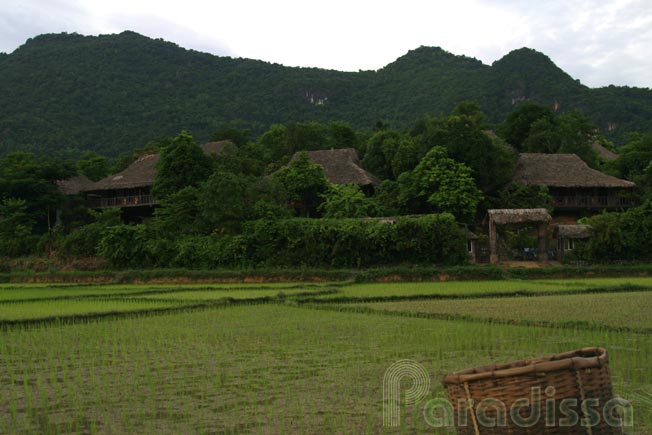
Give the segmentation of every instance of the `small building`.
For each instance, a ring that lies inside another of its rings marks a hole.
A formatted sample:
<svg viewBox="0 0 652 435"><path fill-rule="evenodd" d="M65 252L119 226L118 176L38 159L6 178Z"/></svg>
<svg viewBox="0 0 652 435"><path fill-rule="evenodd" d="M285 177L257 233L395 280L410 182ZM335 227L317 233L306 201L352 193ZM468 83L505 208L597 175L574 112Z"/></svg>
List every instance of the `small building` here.
<svg viewBox="0 0 652 435"><path fill-rule="evenodd" d="M134 207L153 206L159 204L150 193L156 177L156 167L160 159L160 154L149 154L140 157L123 171L100 180L87 188L86 193L88 206L94 208L123 207Z"/></svg>
<svg viewBox="0 0 652 435"><path fill-rule="evenodd" d="M547 233L549 222L553 219L545 208L537 209L492 209L488 210L489 241L490 251L490 263L497 264L500 262L499 249L499 227L512 226L536 226L538 240L536 253L538 261L544 262L548 260L547 245Z"/></svg>
<svg viewBox="0 0 652 435"><path fill-rule="evenodd" d="M511 182L531 186L547 186L553 199L553 206L556 211L583 212L583 211L618 210L634 206L633 194L636 187L634 183L611 176L589 167L581 158L574 154L555 154L521 153Z"/></svg>
<svg viewBox="0 0 652 435"><path fill-rule="evenodd" d="M361 167L357 152L354 148L339 149L308 151L306 153L311 162L322 166L326 177L332 184L352 184L360 186L364 193L369 195L373 192L374 186L380 184L380 180L372 174ZM299 151L291 159L292 162L298 157Z"/></svg>
<svg viewBox="0 0 652 435"><path fill-rule="evenodd" d="M157 172L157 165L160 160L160 154L148 154L140 157L123 171L109 176L85 187L83 191L86 195L89 207L96 208L151 208L158 205L158 201L152 196L151 191L155 181ZM206 155L219 155L230 142L226 141L204 143L201 147Z"/></svg>
<svg viewBox="0 0 652 435"><path fill-rule="evenodd" d="M556 227L556 232L558 244L557 253L557 258L559 261L563 261L564 255L575 250L577 242L592 238L592 231L590 226L581 224L571 225L565 225L561 224Z"/></svg>

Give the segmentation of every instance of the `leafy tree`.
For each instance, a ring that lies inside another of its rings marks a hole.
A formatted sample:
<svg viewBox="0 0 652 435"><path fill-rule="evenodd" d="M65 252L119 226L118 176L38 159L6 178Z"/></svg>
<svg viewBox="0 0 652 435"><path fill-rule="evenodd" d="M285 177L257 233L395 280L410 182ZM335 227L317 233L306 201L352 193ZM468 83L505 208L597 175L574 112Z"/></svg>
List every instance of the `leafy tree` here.
<svg viewBox="0 0 652 435"><path fill-rule="evenodd" d="M652 201L647 201L640 206L620 213L605 213L591 217L586 220L593 230L593 236L586 245L584 254L594 261L604 262L620 260L639 261L647 261L652 260L652 252L649 247L649 242L652 238Z"/></svg>
<svg viewBox="0 0 652 435"><path fill-rule="evenodd" d="M392 165L393 160L403 138L401 134L395 131L387 131L383 130L376 133L369 139L366 146L366 150L362 164L366 169L381 179L396 179Z"/></svg>
<svg viewBox="0 0 652 435"><path fill-rule="evenodd" d="M335 148L360 148L360 141L357 134L350 124L342 121L334 121L328 125L330 137Z"/></svg>
<svg viewBox="0 0 652 435"><path fill-rule="evenodd" d="M151 257L148 252L148 239L147 228L143 225L118 225L106 228L100 241L98 249L98 253L109 261L113 265L119 267L144 267L151 266L150 261Z"/></svg>
<svg viewBox="0 0 652 435"><path fill-rule="evenodd" d="M171 194L189 186L197 187L200 183L208 178L212 171L211 160L196 143L190 134L183 130L172 142L171 145L162 150L161 157L157 167L157 172L155 182L152 193L159 199L164 199Z"/></svg>
<svg viewBox="0 0 652 435"><path fill-rule="evenodd" d="M239 147L245 146L249 142L250 136L249 131L241 130L236 128L230 127L224 127L217 130L211 135L210 139L213 141L222 141L226 140L230 141L234 144Z"/></svg>
<svg viewBox="0 0 652 435"><path fill-rule="evenodd" d="M555 124L554 119L540 118L531 124L529 133L522 145L523 149L528 152L539 153L556 153L559 149L561 141L560 133Z"/></svg>
<svg viewBox="0 0 652 435"><path fill-rule="evenodd" d="M294 151L289 141L288 129L282 125L272 125L268 130L259 137L255 144L252 145L253 153L257 155L262 162L266 165L271 165L269 172L278 169L278 166L272 165L274 162L278 162L283 159L289 159Z"/></svg>
<svg viewBox="0 0 652 435"><path fill-rule="evenodd" d="M402 204L399 198L401 193L401 185L398 181L388 180L383 180L375 189L374 197L380 208L379 215L386 216L395 216L400 214L403 212L402 208ZM410 172L403 173L409 176ZM409 213L409 211L405 211L405 213Z"/></svg>
<svg viewBox="0 0 652 435"><path fill-rule="evenodd" d="M329 184L320 165L312 163L306 153L303 152L298 154L297 158L288 165L274 174L274 178L279 182L288 193L292 201L299 216L308 217L315 213L321 202L321 196L328 188Z"/></svg>
<svg viewBox="0 0 652 435"><path fill-rule="evenodd" d="M82 154L81 158L77 162L77 168L78 172L84 175L93 181L97 181L109 175L109 163L107 158L91 151L89 151Z"/></svg>
<svg viewBox="0 0 652 435"><path fill-rule="evenodd" d="M327 149L331 144L328 134L328 128L324 125L317 122L295 122L287 124L287 130L288 140L293 152L302 150L305 151Z"/></svg>
<svg viewBox="0 0 652 435"><path fill-rule="evenodd" d="M329 189L324 195L324 202L320 205L320 210L325 218L360 218L378 215L380 208L376 200L373 198L365 196L360 187L356 185L331 185Z"/></svg>
<svg viewBox="0 0 652 435"><path fill-rule="evenodd" d="M58 193L55 182L56 180L67 179L75 173L72 166L54 159L38 158L33 153L17 152L8 154L0 159L0 198L12 198L24 200L27 211L34 221L35 232L42 232L52 227L55 222L55 212L64 200L63 196Z"/></svg>
<svg viewBox="0 0 652 435"><path fill-rule="evenodd" d="M150 225L156 230L159 237L166 238L179 235L187 235L200 234L202 230L199 219L201 211L200 198L200 190L192 186L188 186L180 190L169 195L161 202L161 206L154 211L154 218Z"/></svg>
<svg viewBox="0 0 652 435"><path fill-rule="evenodd" d="M12 257L28 254L35 248L36 240L32 236L32 232L35 222L28 212L27 207L27 203L24 199L7 198L0 202L0 252L4 255Z"/></svg>
<svg viewBox="0 0 652 435"><path fill-rule="evenodd" d="M632 134L627 144L620 148L619 158L614 162L620 176L635 182L644 196L649 199L652 199L652 134Z"/></svg>
<svg viewBox="0 0 652 435"><path fill-rule="evenodd" d="M442 212L449 212L459 219L467 222L473 219L479 202L482 198L482 194L477 188L470 168L448 157L446 149L442 147L433 147L412 172L410 177L402 181L411 184L412 193L418 199L426 202L436 210Z"/></svg>
<svg viewBox="0 0 652 435"><path fill-rule="evenodd" d="M425 130L417 139L420 148L426 150L436 146L446 147L449 157L465 164L473 170L473 175L479 188L485 192L492 192L506 183L511 177L516 161L516 156L500 139L494 139L484 132L481 122L483 115L475 105L467 104L457 108L457 113L469 113L471 114L453 115L446 118L432 119L427 121Z"/></svg>
<svg viewBox="0 0 652 435"><path fill-rule="evenodd" d="M93 221L74 229L62 239L58 254L65 257L90 257L97 256L100 242L106 230L111 227L121 225L120 211L119 207L114 209L107 209L100 212L90 209L86 209L92 220Z"/></svg>
<svg viewBox="0 0 652 435"><path fill-rule="evenodd" d="M531 125L529 133L522 146L527 152L546 153L573 153L577 155L593 168L598 167L598 157L592 147L592 143L596 140L595 135L596 129L590 120L577 111L573 111L560 115L556 115L551 118L544 117L534 121Z"/></svg>
<svg viewBox="0 0 652 435"><path fill-rule="evenodd" d="M211 231L221 233L225 232L230 233L238 232L243 221L247 220L254 203L253 199L250 195L250 187L253 181L251 177L220 170L218 170L210 177L202 187L199 199L200 212L203 222Z"/></svg>
<svg viewBox="0 0 652 435"><path fill-rule="evenodd" d="M404 137L400 141L391 161L391 167L394 178L398 178L402 173L413 170L419 162L419 160L422 156L416 144L412 138L408 137Z"/></svg>
<svg viewBox="0 0 652 435"><path fill-rule="evenodd" d="M652 133L645 134L632 134L628 142L620 148L617 164L619 170L620 176L634 181L638 177L646 171L652 161Z"/></svg>
<svg viewBox="0 0 652 435"><path fill-rule="evenodd" d="M494 208L511 208L515 209L524 208L545 208L552 212L552 199L546 186L527 186L517 183L513 183L501 190L497 199L494 204Z"/></svg>
<svg viewBox="0 0 652 435"><path fill-rule="evenodd" d="M451 113L451 116L464 117L473 123L477 127L482 127L486 117L482 110L480 106L477 102L472 102L467 101L460 103L455 107Z"/></svg>
<svg viewBox="0 0 652 435"><path fill-rule="evenodd" d="M499 134L511 145L520 150L525 150L524 143L530 134L533 123L540 120L552 121L554 115L551 109L538 103L527 102L519 105L516 109L509 113L507 117L499 129Z"/></svg>
<svg viewBox="0 0 652 435"><path fill-rule="evenodd" d="M255 150L246 145L242 147L237 146L231 142L226 142L219 154L211 157L213 159L215 170L219 170L250 175L261 175L264 169L263 164L254 153Z"/></svg>

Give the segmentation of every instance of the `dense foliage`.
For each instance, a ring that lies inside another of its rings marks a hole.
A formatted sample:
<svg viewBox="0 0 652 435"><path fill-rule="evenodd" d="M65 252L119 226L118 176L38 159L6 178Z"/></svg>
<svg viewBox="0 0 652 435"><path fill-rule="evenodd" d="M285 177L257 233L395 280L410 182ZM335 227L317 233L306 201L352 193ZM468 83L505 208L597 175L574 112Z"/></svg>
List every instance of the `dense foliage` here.
<svg viewBox="0 0 652 435"><path fill-rule="evenodd" d="M461 101L478 101L491 122L499 122L518 104L524 101L536 101L562 112L578 108L614 141L622 143L628 131L652 131L652 90L624 87L588 88L561 71L545 55L529 49L515 50L488 67L475 59L453 55L439 48L419 47L378 71L342 72L310 68L293 68L254 60L220 57L181 48L172 43L147 38L132 32L87 38L76 34L52 34L35 37L9 55L2 56L0 66L0 153L27 150L64 156L79 155L85 150L111 156L144 146L157 137L173 136L182 130L191 131L200 142L210 139L232 139L238 146L274 125L296 122L345 120L356 129L368 131L381 120L396 128L405 128L424 115L439 116L448 113ZM331 132L337 142L357 142L349 129L336 129Z"/></svg>
<svg viewBox="0 0 652 435"><path fill-rule="evenodd" d="M100 251L114 265L120 267L140 267L171 266L193 268L235 267L250 266L317 266L354 267L407 263L412 264L458 264L466 262L465 235L450 213L409 218L400 216L394 224L371 220L345 219L310 219L258 220L247 222L243 227L242 234L235 236L196 236L180 238L174 241L163 241L148 233L147 227L140 225L121 225L110 228L101 241Z"/></svg>
<svg viewBox="0 0 652 435"><path fill-rule="evenodd" d="M644 205L621 213L604 213L585 220L593 229L593 236L581 245L572 259L579 259L597 262L630 261L652 261L652 249L650 249L650 241L652 241L652 201L647 201Z"/></svg>
<svg viewBox="0 0 652 435"><path fill-rule="evenodd" d="M227 139L216 155L207 155L187 131L172 137L159 137L142 148L112 159L88 151L77 159L44 158L23 151L0 156L0 256L16 257L33 254L55 256L66 261L98 256L118 267L276 267L280 266L343 267L422 263L464 263L466 242L458 223L480 227L487 208L553 208L548 189L510 183L518 151L488 129L484 114L476 103L462 102L448 116L419 118L409 130L396 130L380 122L373 134L360 133L344 122L298 122L274 125L254 139L246 131L229 128L216 130L213 139ZM161 153L153 191L160 205L141 216L116 209L100 212L89 208L82 195L64 195L57 187L59 181L81 173L95 179L124 167L140 155ZM546 152L576 152L590 164L596 164L595 154L582 154L594 140L604 141L587 119L574 111L559 115L533 104L518 107L502 124L500 135L521 134L521 150L536 145ZM600 215L589 220L599 236L575 251L574 257L598 261L648 259L650 205L626 212ZM331 184L323 166L313 163L305 151L347 147L357 149L362 167L378 176L382 182L374 186ZM632 135L618 160L603 167L640 185L638 194L649 201L652 190L652 135ZM508 243L516 247L533 245L526 232L510 234Z"/></svg>

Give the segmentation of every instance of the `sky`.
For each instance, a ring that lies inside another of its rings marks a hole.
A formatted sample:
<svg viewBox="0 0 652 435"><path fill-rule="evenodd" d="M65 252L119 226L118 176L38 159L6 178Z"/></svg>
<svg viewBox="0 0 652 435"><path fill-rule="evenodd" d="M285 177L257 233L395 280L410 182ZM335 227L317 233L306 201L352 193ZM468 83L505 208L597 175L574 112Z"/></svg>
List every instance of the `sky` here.
<svg viewBox="0 0 652 435"><path fill-rule="evenodd" d="M379 69L411 50L421 46L438 46L452 53L476 58L489 65L514 49L529 47L545 53L563 70L590 87L606 86L610 84L652 88L652 0L455 0L451 1L435 0L183 0L0 0L0 52L10 53L30 38L43 33L74 32L86 35L108 34L131 30L153 38L162 38L184 47L219 55L258 59L290 66L309 66L348 71Z"/></svg>

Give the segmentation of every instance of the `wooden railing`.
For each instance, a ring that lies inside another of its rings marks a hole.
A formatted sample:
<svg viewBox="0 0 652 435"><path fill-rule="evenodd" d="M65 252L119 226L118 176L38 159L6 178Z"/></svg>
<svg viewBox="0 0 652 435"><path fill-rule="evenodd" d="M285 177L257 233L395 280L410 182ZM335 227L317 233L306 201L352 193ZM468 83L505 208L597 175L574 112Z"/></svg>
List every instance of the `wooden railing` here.
<svg viewBox="0 0 652 435"><path fill-rule="evenodd" d="M159 203L151 195L147 194L145 195L133 195L116 197L102 198L88 198L88 205L92 208L105 208L124 207L147 206L151 206Z"/></svg>
<svg viewBox="0 0 652 435"><path fill-rule="evenodd" d="M617 209L634 206L634 202L628 198L623 198L615 196L594 195L594 196L580 195L574 196L554 196L554 209L580 209L584 208L591 209Z"/></svg>

